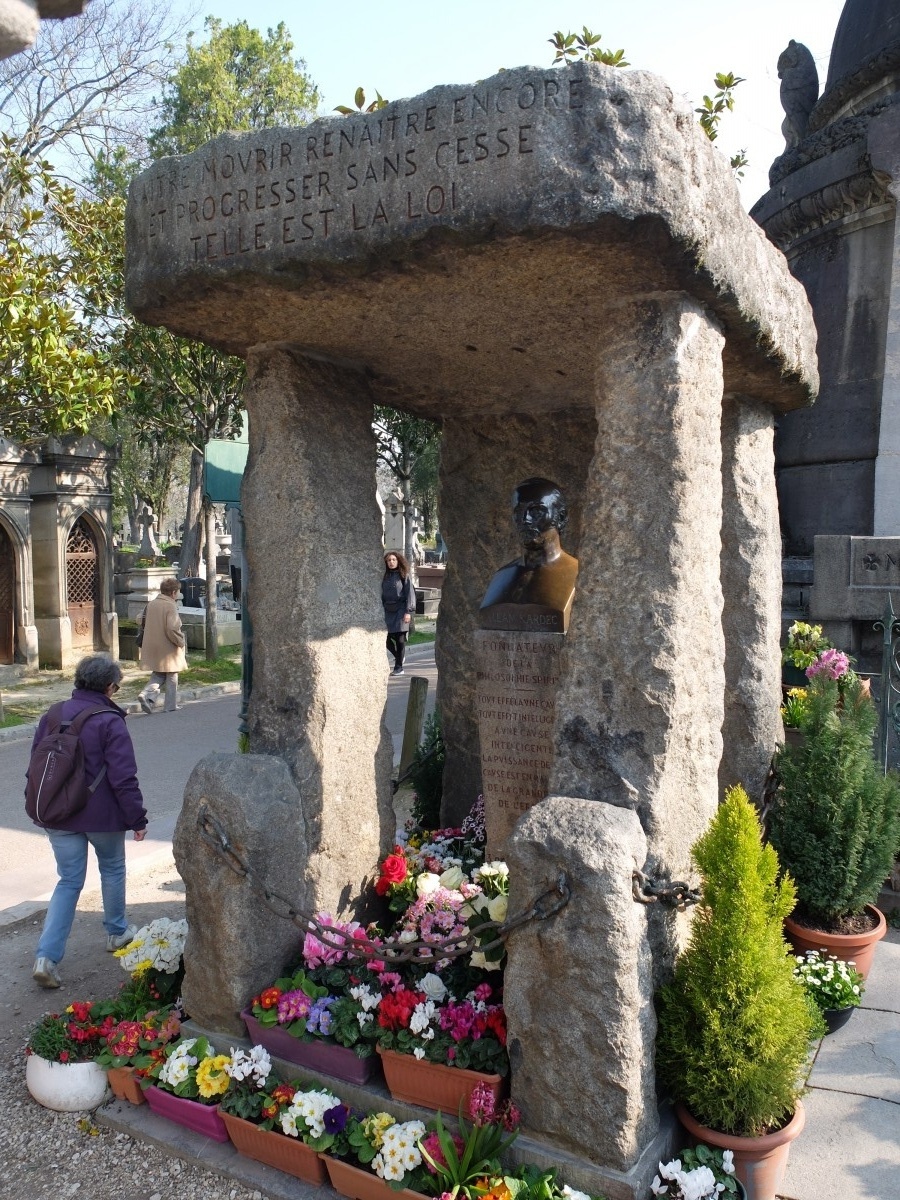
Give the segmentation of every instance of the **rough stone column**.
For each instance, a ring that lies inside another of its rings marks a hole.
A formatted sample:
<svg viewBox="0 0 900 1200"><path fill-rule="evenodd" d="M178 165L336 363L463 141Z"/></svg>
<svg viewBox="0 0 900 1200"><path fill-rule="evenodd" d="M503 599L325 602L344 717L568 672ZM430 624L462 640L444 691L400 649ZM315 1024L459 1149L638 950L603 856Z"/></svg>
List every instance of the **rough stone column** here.
<svg viewBox="0 0 900 1200"><path fill-rule="evenodd" d="M722 335L708 312L686 295L673 293L624 305L604 334L598 376L596 451L589 474L576 598L567 641L568 664L557 701L557 755L550 781L550 794L576 796L636 809L648 839L649 867L681 879L689 866L689 848L715 812L722 741L724 654L720 560L722 497L721 465Z"/></svg>
<svg viewBox="0 0 900 1200"><path fill-rule="evenodd" d="M647 908L633 902L630 874L646 859L647 841L635 813L605 804L550 795L521 818L505 847L511 882L510 913L524 911L565 872L571 892L569 903L553 917L525 924L509 938L505 993L514 1101L521 1107L525 1128L601 1165L627 1171L656 1132L658 1121L654 1074L655 1020L651 963L647 934Z"/></svg>
<svg viewBox="0 0 900 1200"><path fill-rule="evenodd" d="M439 515L442 534L449 549L437 628L436 657L439 672L437 695L447 750L444 777L443 823L456 825L466 814L481 790L480 746L475 703L474 630L478 625L478 609L489 581L500 566L522 553L512 521L511 495L516 484L538 474L560 484L569 507L569 523L561 538L565 549L577 557L582 525L583 492L596 432L595 414L588 409L539 415L467 416L449 418L444 422L441 451Z"/></svg>
<svg viewBox="0 0 900 1200"><path fill-rule="evenodd" d="M390 789L392 746L383 719L388 678L379 582L383 573L380 517L375 496L375 449L371 428L372 404L362 375L281 347L258 347L249 355L245 399L250 418L250 451L242 492L254 641L253 687L248 718L251 751L281 755L288 763L301 797L309 858L305 865L305 893L316 907L346 913L395 832Z"/></svg>
<svg viewBox="0 0 900 1200"><path fill-rule="evenodd" d="M723 625L726 650L726 684L722 758L719 771L720 792L740 781L754 802L760 801L774 749L781 733L780 695L781 548L774 464L774 421L771 409L748 398L730 398L724 406L722 425L723 471L723 505L721 575L724 598Z"/></svg>

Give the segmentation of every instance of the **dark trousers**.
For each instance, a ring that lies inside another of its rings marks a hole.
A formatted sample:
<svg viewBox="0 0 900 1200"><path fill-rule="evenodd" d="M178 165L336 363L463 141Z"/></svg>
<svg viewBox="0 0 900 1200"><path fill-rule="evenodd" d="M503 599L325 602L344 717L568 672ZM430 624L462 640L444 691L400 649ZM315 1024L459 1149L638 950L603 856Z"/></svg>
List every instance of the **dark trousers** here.
<svg viewBox="0 0 900 1200"><path fill-rule="evenodd" d="M386 638L386 646L388 650L393 656L395 660L395 669L402 669L408 633L404 632L393 633L389 631Z"/></svg>

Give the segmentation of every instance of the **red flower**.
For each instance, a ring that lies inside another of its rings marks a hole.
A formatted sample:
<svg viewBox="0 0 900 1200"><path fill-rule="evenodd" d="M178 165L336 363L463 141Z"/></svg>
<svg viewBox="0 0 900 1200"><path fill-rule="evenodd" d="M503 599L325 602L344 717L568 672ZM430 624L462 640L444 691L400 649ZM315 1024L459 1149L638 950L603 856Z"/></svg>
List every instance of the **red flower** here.
<svg viewBox="0 0 900 1200"><path fill-rule="evenodd" d="M378 1024L383 1028L394 1030L408 1027L413 1011L418 1003L424 1000L424 993L415 992L408 989L400 988L396 992L385 995L379 1004L378 1011Z"/></svg>
<svg viewBox="0 0 900 1200"><path fill-rule="evenodd" d="M68 1051L62 1050L59 1054L59 1060L64 1063L69 1061L70 1055Z"/></svg>
<svg viewBox="0 0 900 1200"><path fill-rule="evenodd" d="M381 865L380 876L375 890L384 895L384 890L378 890L383 887L386 891L387 886L401 883L407 878L408 868L406 860L399 848L395 848L395 852L387 856Z"/></svg>
<svg viewBox="0 0 900 1200"><path fill-rule="evenodd" d="M270 1009L277 1006L282 993L277 987L269 987L262 992L258 1000L259 1006L265 1009Z"/></svg>

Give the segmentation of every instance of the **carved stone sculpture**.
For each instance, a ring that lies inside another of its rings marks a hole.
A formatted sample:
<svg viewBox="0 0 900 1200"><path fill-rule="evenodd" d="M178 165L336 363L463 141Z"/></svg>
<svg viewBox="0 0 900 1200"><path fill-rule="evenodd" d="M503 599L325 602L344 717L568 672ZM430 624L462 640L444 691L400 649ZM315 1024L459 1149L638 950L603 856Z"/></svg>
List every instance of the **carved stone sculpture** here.
<svg viewBox="0 0 900 1200"><path fill-rule="evenodd" d="M782 125L782 132L785 137L787 150L797 146L806 135L810 114L818 98L819 85L817 69L812 54L806 46L791 39L777 61L777 74L781 80L780 99L786 115Z"/></svg>

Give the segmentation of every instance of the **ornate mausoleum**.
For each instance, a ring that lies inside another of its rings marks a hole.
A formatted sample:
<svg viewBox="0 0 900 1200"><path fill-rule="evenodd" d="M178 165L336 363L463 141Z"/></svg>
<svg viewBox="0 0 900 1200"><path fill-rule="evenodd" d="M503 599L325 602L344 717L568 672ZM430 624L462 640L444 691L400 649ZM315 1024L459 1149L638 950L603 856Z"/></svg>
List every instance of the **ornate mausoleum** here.
<svg viewBox="0 0 900 1200"><path fill-rule="evenodd" d="M89 436L51 439L32 451L0 437L0 664L21 664L31 668L69 668L84 654L103 649L118 654L118 634L113 595L111 470L115 459L114 452Z"/></svg>

